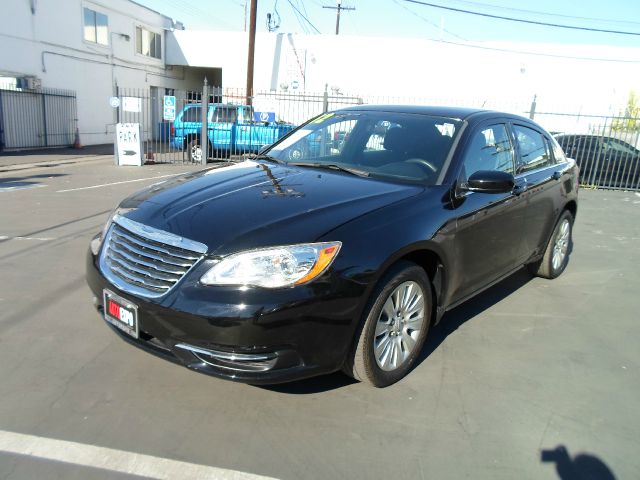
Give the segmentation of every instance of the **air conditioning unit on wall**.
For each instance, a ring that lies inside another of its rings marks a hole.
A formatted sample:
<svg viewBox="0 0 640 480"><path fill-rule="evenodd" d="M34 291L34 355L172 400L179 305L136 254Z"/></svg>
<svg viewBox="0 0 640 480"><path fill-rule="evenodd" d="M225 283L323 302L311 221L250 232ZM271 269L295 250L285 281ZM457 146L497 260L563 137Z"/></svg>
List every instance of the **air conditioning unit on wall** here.
<svg viewBox="0 0 640 480"><path fill-rule="evenodd" d="M40 90L42 87L42 80L36 77L28 77L26 78L27 82L27 88L29 89L36 90Z"/></svg>
<svg viewBox="0 0 640 480"><path fill-rule="evenodd" d="M41 79L31 76L19 78L16 79L16 87L21 89L28 90L40 90L42 87L42 83Z"/></svg>

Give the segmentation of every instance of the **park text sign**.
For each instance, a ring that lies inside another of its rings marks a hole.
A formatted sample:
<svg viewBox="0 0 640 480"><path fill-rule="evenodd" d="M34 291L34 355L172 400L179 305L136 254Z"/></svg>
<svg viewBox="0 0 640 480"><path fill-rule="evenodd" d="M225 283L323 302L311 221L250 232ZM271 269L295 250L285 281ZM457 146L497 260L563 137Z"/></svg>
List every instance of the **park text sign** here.
<svg viewBox="0 0 640 480"><path fill-rule="evenodd" d="M118 123L116 127L117 157L117 165L125 165L142 166L140 127L140 123Z"/></svg>

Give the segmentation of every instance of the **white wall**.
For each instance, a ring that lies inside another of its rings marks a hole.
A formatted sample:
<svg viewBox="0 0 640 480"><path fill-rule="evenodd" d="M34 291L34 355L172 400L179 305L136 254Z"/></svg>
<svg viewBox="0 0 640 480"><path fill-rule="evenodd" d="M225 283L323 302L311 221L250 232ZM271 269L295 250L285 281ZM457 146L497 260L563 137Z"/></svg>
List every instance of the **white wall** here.
<svg viewBox="0 0 640 480"><path fill-rule="evenodd" d="M138 88L148 92L151 87L186 89L201 89L203 73L178 66L165 66L165 42L164 32L172 27L171 19L127 0L50 0L46 1L16 0L2 0L3 20L0 27L0 76L33 76L40 79L43 87L67 89L77 91L78 122L83 145L113 142L115 112L109 105L108 98L115 93L115 85L126 88ZM83 35L83 6L108 15L109 44L105 46L85 41ZM136 54L136 25L163 35L162 45L163 54L160 60ZM31 5L35 5L35 14L31 10Z"/></svg>

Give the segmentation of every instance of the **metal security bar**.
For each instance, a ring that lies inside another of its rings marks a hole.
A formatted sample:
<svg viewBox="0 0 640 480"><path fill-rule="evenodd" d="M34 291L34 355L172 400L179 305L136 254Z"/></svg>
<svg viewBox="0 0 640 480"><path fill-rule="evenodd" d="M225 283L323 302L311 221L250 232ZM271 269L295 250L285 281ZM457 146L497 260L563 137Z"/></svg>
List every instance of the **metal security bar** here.
<svg viewBox="0 0 640 480"><path fill-rule="evenodd" d="M517 114L533 119L555 135L567 155L575 159L580 167L582 185L602 188L640 190L640 118L612 117L536 111L539 102L528 100L518 103L487 99L443 98L436 91L430 96L409 98L389 95L345 95L336 88L327 88L322 92L304 92L295 90L257 91L250 97L243 88L222 88L204 84L202 88L192 91L154 88L140 89L119 88L120 106L117 110L118 122L141 123L143 150L147 163L204 163L217 160L238 160L248 154L254 153L286 134L293 128L322 113L355 105L371 104L384 105L407 105L462 106L498 110ZM168 117L164 108L168 97L173 106ZM203 97L207 106L203 110Z"/></svg>
<svg viewBox="0 0 640 480"><path fill-rule="evenodd" d="M72 91L45 88L29 89L0 85L0 150L10 150L62 146L70 146L74 144L77 123L76 94Z"/></svg>
<svg viewBox="0 0 640 480"><path fill-rule="evenodd" d="M640 118L617 116L574 115L559 113L536 113L535 120L552 133L568 157L575 159L580 169L580 185L610 189L640 190L640 151L637 147L640 143Z"/></svg>
<svg viewBox="0 0 640 480"><path fill-rule="evenodd" d="M207 91L206 131L208 160L237 159L247 154L256 153L263 147L272 143L305 121L324 112L364 102L362 98L333 94L326 91L321 93L309 93L260 91L248 98L244 89L236 88L226 88L204 85L202 91L190 91L171 89L150 88L146 89L118 88L120 104L117 110L117 123L140 123L144 154L146 163L203 163L202 154L203 120L202 103L203 95ZM164 107L168 100L173 107L167 113Z"/></svg>

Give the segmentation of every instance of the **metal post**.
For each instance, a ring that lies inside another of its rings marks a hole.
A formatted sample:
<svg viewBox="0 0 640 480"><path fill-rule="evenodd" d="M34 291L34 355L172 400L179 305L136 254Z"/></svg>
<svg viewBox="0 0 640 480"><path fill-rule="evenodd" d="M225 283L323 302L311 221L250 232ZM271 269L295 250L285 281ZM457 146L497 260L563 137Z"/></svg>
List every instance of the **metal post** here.
<svg viewBox="0 0 640 480"><path fill-rule="evenodd" d="M537 96L535 93L534 96L533 100L531 104L529 118L533 120L534 119L537 103Z"/></svg>
<svg viewBox="0 0 640 480"><path fill-rule="evenodd" d="M325 84L325 87L323 97L323 113L327 113L328 111L328 84Z"/></svg>
<svg viewBox="0 0 640 480"><path fill-rule="evenodd" d="M49 146L48 141L48 129L47 120L46 99L44 91L41 95L42 102L43 118L44 140L44 146L47 147Z"/></svg>
<svg viewBox="0 0 640 480"><path fill-rule="evenodd" d="M200 140L202 154L201 163L202 165L206 165L208 156L208 109L209 91L207 78L205 77L203 86L201 106L202 110L201 114L202 120Z"/></svg>
<svg viewBox="0 0 640 480"><path fill-rule="evenodd" d="M253 87L254 65L255 42L256 30L257 0L251 0L250 21L249 40L248 55L247 72L246 95L246 105L252 105Z"/></svg>

